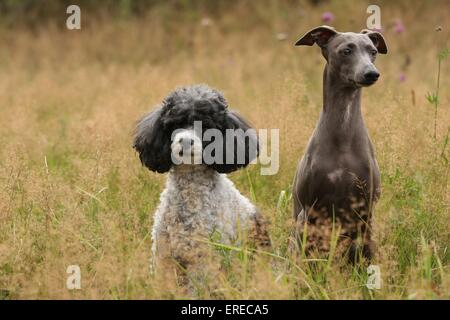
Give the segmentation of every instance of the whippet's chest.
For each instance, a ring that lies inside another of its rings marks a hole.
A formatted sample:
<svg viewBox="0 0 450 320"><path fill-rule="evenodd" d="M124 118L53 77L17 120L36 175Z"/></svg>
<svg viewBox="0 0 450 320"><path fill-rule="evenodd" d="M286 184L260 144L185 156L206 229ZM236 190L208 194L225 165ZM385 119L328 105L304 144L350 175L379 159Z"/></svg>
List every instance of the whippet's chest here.
<svg viewBox="0 0 450 320"><path fill-rule="evenodd" d="M378 167L376 161L371 157L363 157L350 153L346 153L333 157L329 156L325 157L318 156L310 159L310 170L306 177L305 183L309 189L309 199L307 205L317 207L332 208L344 210L367 209L373 201L377 199L379 194L379 186L380 176Z"/></svg>

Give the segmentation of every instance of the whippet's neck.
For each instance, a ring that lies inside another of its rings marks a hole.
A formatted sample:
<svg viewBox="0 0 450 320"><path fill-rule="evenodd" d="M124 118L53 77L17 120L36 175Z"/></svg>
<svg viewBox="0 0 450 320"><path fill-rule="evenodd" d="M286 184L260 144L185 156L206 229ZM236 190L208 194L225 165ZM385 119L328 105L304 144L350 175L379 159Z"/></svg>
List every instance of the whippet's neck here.
<svg viewBox="0 0 450 320"><path fill-rule="evenodd" d="M324 71L323 94L324 103L322 113L319 122L319 127L324 128L328 135L332 135L333 139L338 138L344 140L353 138L353 135L365 130L364 124L361 111L361 88L357 88L352 86L344 85L338 76L332 73L326 66Z"/></svg>

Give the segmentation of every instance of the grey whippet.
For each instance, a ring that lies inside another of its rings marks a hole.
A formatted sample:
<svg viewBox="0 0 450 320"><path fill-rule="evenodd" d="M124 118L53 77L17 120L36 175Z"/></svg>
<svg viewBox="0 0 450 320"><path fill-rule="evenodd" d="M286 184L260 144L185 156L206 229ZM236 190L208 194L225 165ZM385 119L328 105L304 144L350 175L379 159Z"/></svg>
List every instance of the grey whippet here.
<svg viewBox="0 0 450 320"><path fill-rule="evenodd" d="M371 217L374 205L380 195L380 175L373 148L361 114L361 88L374 84L380 76L374 64L377 53L386 54L387 49L383 36L377 32L366 30L356 33L349 32L341 33L328 26L321 26L308 32L295 44L311 46L315 43L320 47L326 62L323 78L323 108L317 125L307 147L306 153L299 164L293 186L294 216L297 222L297 237L303 249L309 253L319 253L330 252L333 235L337 237L337 252L344 254L353 262L360 257L371 259L374 247L371 237Z"/></svg>

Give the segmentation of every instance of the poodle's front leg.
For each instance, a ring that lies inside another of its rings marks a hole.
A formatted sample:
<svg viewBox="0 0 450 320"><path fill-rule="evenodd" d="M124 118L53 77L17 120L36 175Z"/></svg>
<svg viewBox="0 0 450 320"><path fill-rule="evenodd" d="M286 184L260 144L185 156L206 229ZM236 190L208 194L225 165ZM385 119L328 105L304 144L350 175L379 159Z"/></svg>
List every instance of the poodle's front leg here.
<svg viewBox="0 0 450 320"><path fill-rule="evenodd" d="M151 260L151 269L154 274L158 272L158 270L164 270L171 260L170 249L170 240L169 235L165 232L158 231L153 233L152 255Z"/></svg>
<svg viewBox="0 0 450 320"><path fill-rule="evenodd" d="M170 236L167 227L166 214L167 208L162 204L161 204L154 216L154 222L152 230L152 246L151 269L153 274L158 273L158 270L164 270L170 263L171 259L171 255Z"/></svg>

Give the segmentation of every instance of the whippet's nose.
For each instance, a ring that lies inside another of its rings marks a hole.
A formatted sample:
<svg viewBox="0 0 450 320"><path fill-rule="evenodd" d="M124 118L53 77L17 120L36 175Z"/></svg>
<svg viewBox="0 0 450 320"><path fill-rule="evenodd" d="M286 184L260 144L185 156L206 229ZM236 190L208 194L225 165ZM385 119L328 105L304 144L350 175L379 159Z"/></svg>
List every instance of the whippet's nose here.
<svg viewBox="0 0 450 320"><path fill-rule="evenodd" d="M379 72L375 71L372 70L365 73L364 76L365 80L369 82L376 82L380 75Z"/></svg>

